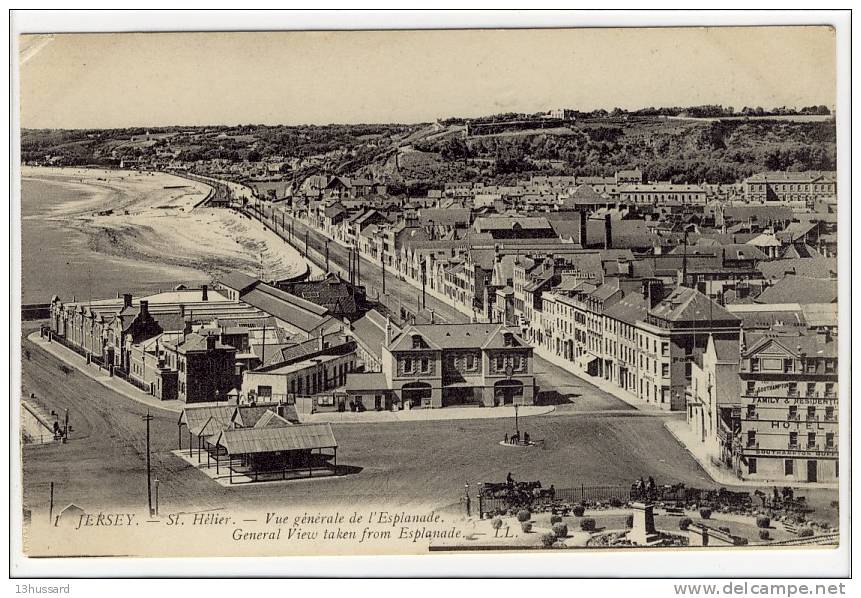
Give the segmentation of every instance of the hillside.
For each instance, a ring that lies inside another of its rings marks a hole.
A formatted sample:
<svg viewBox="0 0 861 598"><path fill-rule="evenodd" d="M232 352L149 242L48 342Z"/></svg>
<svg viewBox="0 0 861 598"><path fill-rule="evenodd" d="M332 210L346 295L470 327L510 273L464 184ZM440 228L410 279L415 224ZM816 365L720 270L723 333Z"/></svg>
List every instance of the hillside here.
<svg viewBox="0 0 861 598"><path fill-rule="evenodd" d="M408 191L440 186L450 180L478 180L503 183L530 174L612 175L618 169L639 167L650 180L672 180L676 182L731 183L764 170L836 170L836 131L833 118L787 117L744 118L600 115L549 123L546 128L531 128L531 122L542 124L540 120L509 122L487 118L468 121L457 119L430 124L341 125L311 126L166 127L157 129L79 130L66 131L22 130L22 159L28 163L117 165L120 160L136 160L154 167L185 165L193 169L203 162L219 161L229 164L277 163L275 170L298 179L313 173L372 176L387 181L394 191Z"/></svg>

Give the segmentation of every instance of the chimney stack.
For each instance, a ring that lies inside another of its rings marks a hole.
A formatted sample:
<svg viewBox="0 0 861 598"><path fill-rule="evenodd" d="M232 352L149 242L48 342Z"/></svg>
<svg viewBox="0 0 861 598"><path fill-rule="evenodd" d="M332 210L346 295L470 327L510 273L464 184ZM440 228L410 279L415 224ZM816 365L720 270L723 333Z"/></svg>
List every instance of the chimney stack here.
<svg viewBox="0 0 861 598"><path fill-rule="evenodd" d="M391 339L390 334L390 316L386 316L385 333L385 345L387 348L390 343Z"/></svg>
<svg viewBox="0 0 861 598"><path fill-rule="evenodd" d="M318 340L318 350L322 351L324 348L324 333L322 328L319 329Z"/></svg>
<svg viewBox="0 0 861 598"><path fill-rule="evenodd" d="M587 226L588 218L586 209L581 209L579 213L580 217L579 228L579 242L582 248L587 248Z"/></svg>
<svg viewBox="0 0 861 598"><path fill-rule="evenodd" d="M216 335L207 335L206 338L207 351L211 352L215 350L217 339Z"/></svg>
<svg viewBox="0 0 861 598"><path fill-rule="evenodd" d="M130 307L132 304L132 294L128 293L124 293L126 294L123 294L123 306L126 307Z"/></svg>
<svg viewBox="0 0 861 598"><path fill-rule="evenodd" d="M149 317L148 305L148 301L146 300L142 300L138 303L140 303L140 315L145 318Z"/></svg>
<svg viewBox="0 0 861 598"><path fill-rule="evenodd" d="M606 213L605 218L605 234L604 249L610 249L612 246L612 234L611 215Z"/></svg>
<svg viewBox="0 0 861 598"><path fill-rule="evenodd" d="M208 285L202 285L202 301L206 302L207 300L208 302Z"/></svg>

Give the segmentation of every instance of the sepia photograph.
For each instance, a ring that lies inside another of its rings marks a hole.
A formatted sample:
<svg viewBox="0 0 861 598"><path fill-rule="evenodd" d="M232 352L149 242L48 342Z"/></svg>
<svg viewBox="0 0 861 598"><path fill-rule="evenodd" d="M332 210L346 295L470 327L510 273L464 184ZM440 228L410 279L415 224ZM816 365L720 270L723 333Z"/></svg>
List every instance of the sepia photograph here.
<svg viewBox="0 0 861 598"><path fill-rule="evenodd" d="M848 325L839 307L848 295L848 238L838 238L838 212L849 218L848 164L841 153L850 106L839 98L838 44L846 33L819 19L774 25L710 26L709 13L693 14L704 26L616 26L536 26L297 30L288 19L265 30L22 31L13 41L12 234L21 241L13 278L12 431L13 540L23 561L128 557L338 557L412 555L553 556L580 568L587 558L710 555L704 575L720 575L722 558L807 558L809 573L848 544L849 378Z"/></svg>

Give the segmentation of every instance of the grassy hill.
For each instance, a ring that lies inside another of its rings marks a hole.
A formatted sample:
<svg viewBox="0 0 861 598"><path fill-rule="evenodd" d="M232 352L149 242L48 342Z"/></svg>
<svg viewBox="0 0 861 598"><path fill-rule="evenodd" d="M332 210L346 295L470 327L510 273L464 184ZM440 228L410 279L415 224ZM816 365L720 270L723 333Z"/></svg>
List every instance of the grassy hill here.
<svg viewBox="0 0 861 598"><path fill-rule="evenodd" d="M312 171L347 175L360 174L385 179L395 189L438 187L450 180L478 180L502 183L533 174L611 175L618 169L640 167L649 179L683 182L731 183L763 170L836 170L836 131L833 117L691 118L659 116L599 115L544 129L497 130L490 134L466 136L467 121L460 119L430 124L335 125L313 126L162 127L157 129L75 130L22 130L22 156L26 162L44 160L46 156L59 157L59 164L108 163L123 158L145 158L168 151L189 164L199 160L257 161L266 158L319 157ZM562 170L544 170L533 162L546 164L549 159L562 164Z"/></svg>

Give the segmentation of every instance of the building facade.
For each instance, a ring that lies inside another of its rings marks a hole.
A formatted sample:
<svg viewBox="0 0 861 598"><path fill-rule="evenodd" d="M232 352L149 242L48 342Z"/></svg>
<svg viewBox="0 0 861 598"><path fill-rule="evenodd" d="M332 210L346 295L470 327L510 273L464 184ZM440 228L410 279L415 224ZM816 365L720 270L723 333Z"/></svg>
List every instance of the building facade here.
<svg viewBox="0 0 861 598"><path fill-rule="evenodd" d="M793 482L835 482L839 476L838 451L838 428L837 341L829 332L815 332L797 329L773 329L744 333L741 351L741 399L738 430L734 445L734 467L739 476L746 479Z"/></svg>
<svg viewBox="0 0 861 598"><path fill-rule="evenodd" d="M434 324L409 326L393 338L385 342L382 353L382 373L358 374L348 380L347 391L369 395L384 394L394 402L406 408L466 405L492 406L533 404L535 396L532 347L513 330L501 324Z"/></svg>

